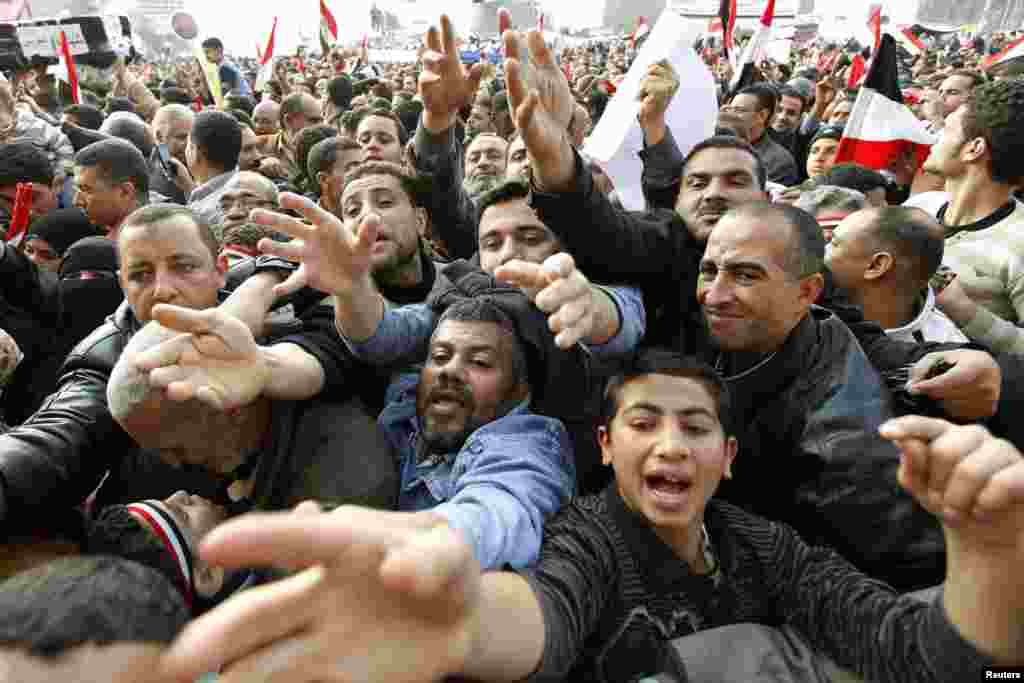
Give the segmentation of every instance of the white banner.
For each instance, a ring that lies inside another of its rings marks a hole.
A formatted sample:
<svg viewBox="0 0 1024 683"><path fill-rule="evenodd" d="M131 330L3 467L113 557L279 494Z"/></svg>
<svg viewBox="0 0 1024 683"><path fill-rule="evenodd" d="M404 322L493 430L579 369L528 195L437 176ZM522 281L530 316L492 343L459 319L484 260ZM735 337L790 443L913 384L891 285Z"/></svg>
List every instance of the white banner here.
<svg viewBox="0 0 1024 683"><path fill-rule="evenodd" d="M640 83L649 66L662 59L668 59L675 69L681 84L666 113L666 121L683 156L700 141L714 134L718 113L717 91L714 77L692 47L705 28L706 22L692 21L666 9L658 20L587 142L585 151L604 165L625 208L633 211L645 208L641 185L642 162L637 154L643 147L643 134L637 121L639 103L636 98Z"/></svg>

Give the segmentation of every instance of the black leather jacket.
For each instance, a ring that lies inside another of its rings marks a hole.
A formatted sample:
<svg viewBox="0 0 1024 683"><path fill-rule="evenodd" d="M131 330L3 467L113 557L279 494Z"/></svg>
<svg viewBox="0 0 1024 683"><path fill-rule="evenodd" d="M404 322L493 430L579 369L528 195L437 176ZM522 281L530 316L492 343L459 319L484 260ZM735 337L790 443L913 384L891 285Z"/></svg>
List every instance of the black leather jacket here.
<svg viewBox="0 0 1024 683"><path fill-rule="evenodd" d="M48 511L78 505L97 487L106 472L138 460L139 447L110 415L106 397L107 382L115 364L132 336L141 326L125 301L107 321L77 345L64 360L56 388L26 422L0 436L0 532L46 530ZM248 277L259 271L288 269L287 264L270 256L237 264L228 274L228 290L221 292L222 297ZM291 305L297 319L312 311L323 295L306 288L276 306ZM277 331L275 339L297 331L303 324L296 322Z"/></svg>
<svg viewBox="0 0 1024 683"><path fill-rule="evenodd" d="M761 515L792 524L809 544L831 546L868 574L906 590L934 585L944 580L944 540L936 519L920 507L897 483L899 452L892 443L879 437L878 427L895 413L881 374L875 369L846 325L829 311L815 306L773 357L739 373L730 368L728 355L705 354L718 366L730 388L732 426L741 448L733 467L734 480L723 482L718 495Z"/></svg>
<svg viewBox="0 0 1024 683"><path fill-rule="evenodd" d="M128 304L124 302L107 321L75 347L64 362L57 387L30 420L0 436L0 529L43 528L48 510L82 501L96 488L105 472L118 460L138 450L136 444L113 419L107 407L106 385L112 370L132 335L140 328Z"/></svg>

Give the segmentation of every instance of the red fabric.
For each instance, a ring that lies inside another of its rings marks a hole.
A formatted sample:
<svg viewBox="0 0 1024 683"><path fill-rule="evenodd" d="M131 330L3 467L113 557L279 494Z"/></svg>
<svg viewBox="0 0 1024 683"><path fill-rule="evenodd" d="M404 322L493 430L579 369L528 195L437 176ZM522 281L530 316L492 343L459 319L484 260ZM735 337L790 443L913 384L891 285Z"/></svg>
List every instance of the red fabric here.
<svg viewBox="0 0 1024 683"><path fill-rule="evenodd" d="M338 34L337 24L333 15L327 6L325 0L320 0L321 26L327 30L327 31L334 40L337 40Z"/></svg>
<svg viewBox="0 0 1024 683"><path fill-rule="evenodd" d="M879 48L881 40L881 12L882 8L880 4L874 4L870 6L869 12L868 27L874 38L873 43L872 54L875 54Z"/></svg>
<svg viewBox="0 0 1024 683"><path fill-rule="evenodd" d="M835 164L853 162L864 167L879 170L889 169L896 161L909 153L913 154L915 160L916 168L920 168L929 155L931 147L906 140L872 141L845 137L841 140Z"/></svg>
<svg viewBox="0 0 1024 683"><path fill-rule="evenodd" d="M60 48L63 61L64 60L67 71L71 91L72 99L75 104L80 104L78 78L74 60L70 50L66 35L62 30L60 36Z"/></svg>
<svg viewBox="0 0 1024 683"><path fill-rule="evenodd" d="M261 65L265 65L272 59L275 45L276 30L278 21L276 16L273 21L272 29L264 51L260 55L260 61Z"/></svg>
<svg viewBox="0 0 1024 683"><path fill-rule="evenodd" d="M866 73L866 68L865 61L861 55L858 54L853 57L846 88L850 90L858 88Z"/></svg>
<svg viewBox="0 0 1024 683"><path fill-rule="evenodd" d="M15 202L13 208L11 221L7 232L4 237L5 242L19 242L24 235L29 225L29 219L32 202L32 183L17 183L16 188Z"/></svg>

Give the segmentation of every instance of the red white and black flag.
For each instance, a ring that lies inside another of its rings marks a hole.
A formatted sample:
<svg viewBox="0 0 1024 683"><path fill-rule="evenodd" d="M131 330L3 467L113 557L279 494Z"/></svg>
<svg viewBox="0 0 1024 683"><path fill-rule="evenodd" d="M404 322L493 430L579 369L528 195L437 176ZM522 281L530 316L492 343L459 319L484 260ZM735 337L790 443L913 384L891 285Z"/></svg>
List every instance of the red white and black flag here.
<svg viewBox="0 0 1024 683"><path fill-rule="evenodd" d="M897 160L913 153L918 168L924 162L935 139L926 129L925 124L917 118L903 102L902 94L898 86L896 44L892 35L884 34L881 39L879 50L872 60L870 69L852 109L840 143L836 163L852 162L876 170L887 169Z"/></svg>
<svg viewBox="0 0 1024 683"><path fill-rule="evenodd" d="M881 32L882 16L882 4L872 4L869 8L869 16L867 24L873 36L872 56L878 51L880 45L882 30Z"/></svg>
<svg viewBox="0 0 1024 683"><path fill-rule="evenodd" d="M335 19L328 7L325 0L320 0L320 40L323 55L327 55L338 39L338 27Z"/></svg>
<svg viewBox="0 0 1024 683"><path fill-rule="evenodd" d="M730 96L734 95L742 89L755 82L755 67L765 58L765 46L769 40L774 16L775 0L768 0L756 31L745 47L730 84Z"/></svg>
<svg viewBox="0 0 1024 683"><path fill-rule="evenodd" d="M732 61L734 58L732 54L734 50L733 36L735 27L736 13L737 13L736 0L721 0L719 14L719 18L721 22L723 37L722 42L724 55L728 61Z"/></svg>

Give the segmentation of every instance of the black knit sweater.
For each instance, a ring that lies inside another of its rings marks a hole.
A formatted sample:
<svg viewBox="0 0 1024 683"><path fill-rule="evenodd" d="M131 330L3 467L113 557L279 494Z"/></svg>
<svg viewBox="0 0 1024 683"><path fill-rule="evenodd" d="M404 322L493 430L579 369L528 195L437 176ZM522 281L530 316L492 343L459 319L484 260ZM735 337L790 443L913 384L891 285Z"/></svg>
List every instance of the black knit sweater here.
<svg viewBox="0 0 1024 683"><path fill-rule="evenodd" d="M603 494L576 500L548 522L538 565L524 574L541 603L545 622L545 647L542 662L531 680L580 680L622 683L673 668L667 641L707 629L748 621L772 626L789 624L801 633L815 649L870 681L887 682L980 680L981 669L990 662L959 636L940 606L897 594L892 588L861 573L832 550L807 546L790 527L757 517L724 502L712 499L705 512L705 524L720 568L713 577L695 576L640 516L627 509L613 484Z"/></svg>

